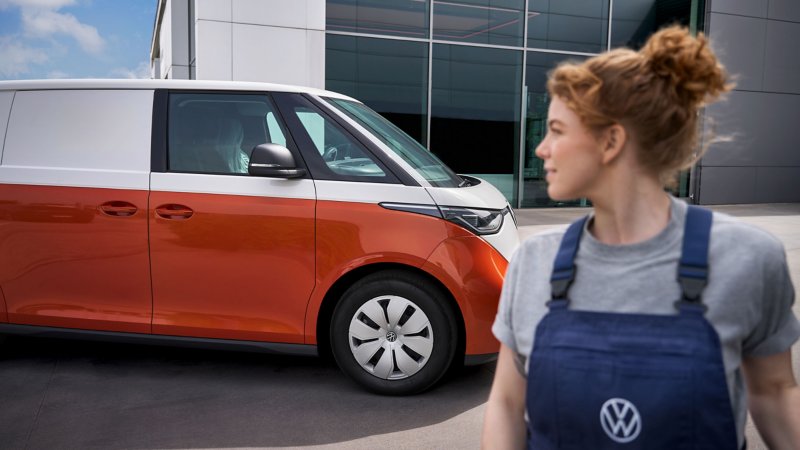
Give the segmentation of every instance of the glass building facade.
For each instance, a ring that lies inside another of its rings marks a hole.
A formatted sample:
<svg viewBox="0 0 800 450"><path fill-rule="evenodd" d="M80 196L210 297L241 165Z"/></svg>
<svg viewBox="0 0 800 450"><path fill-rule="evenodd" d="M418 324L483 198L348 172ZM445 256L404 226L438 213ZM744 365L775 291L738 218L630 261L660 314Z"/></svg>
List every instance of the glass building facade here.
<svg viewBox="0 0 800 450"><path fill-rule="evenodd" d="M697 29L701 24L704 0L326 0L326 89L354 97L389 119L457 172L479 177L495 185L515 207L582 206L586 201L554 202L547 195L541 159L536 157L534 151L545 135L549 100L545 86L548 72L562 61L581 61L609 49L624 46L638 49L656 29L676 22ZM683 174L677 195L687 195L688 174Z"/></svg>

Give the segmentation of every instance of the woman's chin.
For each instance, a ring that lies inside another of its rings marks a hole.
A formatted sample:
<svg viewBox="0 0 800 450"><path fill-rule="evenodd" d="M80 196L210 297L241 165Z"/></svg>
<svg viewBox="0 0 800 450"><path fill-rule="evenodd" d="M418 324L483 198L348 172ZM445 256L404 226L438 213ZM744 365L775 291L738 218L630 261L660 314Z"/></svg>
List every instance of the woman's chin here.
<svg viewBox="0 0 800 450"><path fill-rule="evenodd" d="M565 201L570 200L574 198L564 194L567 194L561 190L556 186L550 184L548 186L547 193L551 200L556 201Z"/></svg>

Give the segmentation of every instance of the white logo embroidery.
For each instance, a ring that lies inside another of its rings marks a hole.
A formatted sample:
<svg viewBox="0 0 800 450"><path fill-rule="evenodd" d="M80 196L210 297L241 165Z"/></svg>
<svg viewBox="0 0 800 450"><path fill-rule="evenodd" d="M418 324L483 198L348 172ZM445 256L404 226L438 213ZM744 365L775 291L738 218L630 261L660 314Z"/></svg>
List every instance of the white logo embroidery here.
<svg viewBox="0 0 800 450"><path fill-rule="evenodd" d="M641 418L639 413L635 406L630 402L624 399L618 398L612 398L605 402L601 408L600 419L603 428L606 434L614 441L620 443L627 443L632 441L637 438L641 431Z"/></svg>

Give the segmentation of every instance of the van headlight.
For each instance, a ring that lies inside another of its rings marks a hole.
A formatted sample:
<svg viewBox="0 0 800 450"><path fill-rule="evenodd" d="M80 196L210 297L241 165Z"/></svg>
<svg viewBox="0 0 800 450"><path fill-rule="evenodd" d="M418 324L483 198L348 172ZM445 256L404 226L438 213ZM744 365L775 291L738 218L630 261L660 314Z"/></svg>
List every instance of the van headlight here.
<svg viewBox="0 0 800 450"><path fill-rule="evenodd" d="M509 212L509 207L502 210L488 210L472 208L452 207L439 207L445 219L469 230L478 235L496 234L502 227L505 213Z"/></svg>

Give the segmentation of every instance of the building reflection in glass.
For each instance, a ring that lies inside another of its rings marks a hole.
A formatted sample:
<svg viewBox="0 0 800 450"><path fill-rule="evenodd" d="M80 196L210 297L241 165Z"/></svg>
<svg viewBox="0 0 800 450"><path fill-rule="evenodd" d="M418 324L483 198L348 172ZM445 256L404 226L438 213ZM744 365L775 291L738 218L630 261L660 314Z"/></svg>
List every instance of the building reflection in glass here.
<svg viewBox="0 0 800 450"><path fill-rule="evenodd" d="M525 0L433 0L433 38L439 40L450 40L459 42L511 46L522 46L523 42L524 14Z"/></svg>
<svg viewBox="0 0 800 450"><path fill-rule="evenodd" d="M612 8L611 48L628 47L638 50L654 32L662 27L677 24L689 27L693 0L614 0ZM701 4L703 0L698 0Z"/></svg>
<svg viewBox="0 0 800 450"><path fill-rule="evenodd" d="M578 200L562 202L557 202L550 199L547 193L547 184L543 167L544 161L535 155L536 148L544 138L547 131L547 116L549 105L549 97L546 86L547 80L547 73L563 61L584 61L586 57L535 52L528 52L526 64L525 127L523 169L522 207L565 206L585 206L585 201Z"/></svg>
<svg viewBox="0 0 800 450"><path fill-rule="evenodd" d="M429 0L326 0L326 29L332 31L355 32L369 34L378 34L417 38L428 38L429 14Z"/></svg>
<svg viewBox="0 0 800 450"><path fill-rule="evenodd" d="M516 205L518 186L519 132L520 122L522 75L522 51L440 44L434 44L433 49L431 124L430 150L458 173L472 175L486 180L499 189L512 204Z"/></svg>
<svg viewBox="0 0 800 450"><path fill-rule="evenodd" d="M528 48L536 48L577 52L598 53L606 50L608 39L608 10L609 2L605 0L529 0L528 11L528 21L527 44Z"/></svg>
<svg viewBox="0 0 800 450"><path fill-rule="evenodd" d="M326 89L356 98L385 117L423 145L427 144L428 43L336 35L328 34L326 38Z"/></svg>

